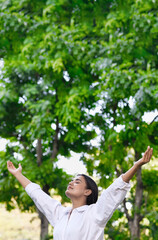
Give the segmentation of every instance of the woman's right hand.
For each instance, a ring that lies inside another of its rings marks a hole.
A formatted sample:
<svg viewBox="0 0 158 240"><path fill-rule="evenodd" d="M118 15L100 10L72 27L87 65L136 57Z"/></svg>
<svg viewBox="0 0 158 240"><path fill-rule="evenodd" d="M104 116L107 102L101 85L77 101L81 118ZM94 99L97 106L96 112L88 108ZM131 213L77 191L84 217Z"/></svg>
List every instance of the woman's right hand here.
<svg viewBox="0 0 158 240"><path fill-rule="evenodd" d="M23 172L22 171L22 167L20 163L18 168L15 168L14 164L10 161L7 161L7 167L9 172L15 176L19 173Z"/></svg>
<svg viewBox="0 0 158 240"><path fill-rule="evenodd" d="M24 188L30 183L31 183L31 181L25 177L22 173L22 167L20 163L18 168L17 169L11 161L7 161L7 167L9 172L14 175L19 182Z"/></svg>

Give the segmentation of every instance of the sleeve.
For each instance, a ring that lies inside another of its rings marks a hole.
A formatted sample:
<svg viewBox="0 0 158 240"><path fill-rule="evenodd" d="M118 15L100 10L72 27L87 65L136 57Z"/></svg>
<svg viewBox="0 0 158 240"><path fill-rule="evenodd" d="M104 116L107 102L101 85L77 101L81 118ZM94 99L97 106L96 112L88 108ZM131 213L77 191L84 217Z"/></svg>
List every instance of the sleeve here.
<svg viewBox="0 0 158 240"><path fill-rule="evenodd" d="M122 201L123 201L125 197L127 192L130 188L130 184L123 181L122 176L121 176L115 180L107 189L103 191L96 204L95 205L95 219L97 224L101 227L105 227L105 226L110 218L111 218L114 212Z"/></svg>
<svg viewBox="0 0 158 240"><path fill-rule="evenodd" d="M55 200L48 195L41 189L39 185L34 183L31 183L26 186L25 190L27 193L31 198L34 202L38 209L43 213L53 227L55 225L57 220L60 218L63 212L64 208L61 204L61 203L56 200Z"/></svg>

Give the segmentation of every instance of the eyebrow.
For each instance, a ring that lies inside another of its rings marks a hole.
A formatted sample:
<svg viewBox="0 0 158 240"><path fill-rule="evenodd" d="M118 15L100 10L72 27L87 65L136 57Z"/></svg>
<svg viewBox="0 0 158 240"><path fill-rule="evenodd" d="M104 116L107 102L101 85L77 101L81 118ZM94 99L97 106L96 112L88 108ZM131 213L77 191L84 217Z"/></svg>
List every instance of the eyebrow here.
<svg viewBox="0 0 158 240"><path fill-rule="evenodd" d="M81 179L77 178L72 180L74 181L78 181L82 182Z"/></svg>

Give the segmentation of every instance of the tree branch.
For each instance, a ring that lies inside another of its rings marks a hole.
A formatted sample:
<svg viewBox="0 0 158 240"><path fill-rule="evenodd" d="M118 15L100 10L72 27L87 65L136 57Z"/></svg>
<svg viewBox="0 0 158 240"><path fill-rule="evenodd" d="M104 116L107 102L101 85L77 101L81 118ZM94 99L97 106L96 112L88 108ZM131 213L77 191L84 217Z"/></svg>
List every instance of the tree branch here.
<svg viewBox="0 0 158 240"><path fill-rule="evenodd" d="M126 199L123 200L123 205L126 217L128 221L131 221L132 219L133 218L129 215L128 210L126 206Z"/></svg>
<svg viewBox="0 0 158 240"><path fill-rule="evenodd" d="M42 144L41 139L37 139L36 154L37 152L37 162L38 166L40 166L42 162Z"/></svg>
<svg viewBox="0 0 158 240"><path fill-rule="evenodd" d="M56 126L56 130L54 139L53 144L53 149L51 157L53 159L57 156L58 150L58 140L59 126L59 122L57 117Z"/></svg>
<svg viewBox="0 0 158 240"><path fill-rule="evenodd" d="M150 125L158 118L158 114L157 117L156 115L152 121L151 121Z"/></svg>

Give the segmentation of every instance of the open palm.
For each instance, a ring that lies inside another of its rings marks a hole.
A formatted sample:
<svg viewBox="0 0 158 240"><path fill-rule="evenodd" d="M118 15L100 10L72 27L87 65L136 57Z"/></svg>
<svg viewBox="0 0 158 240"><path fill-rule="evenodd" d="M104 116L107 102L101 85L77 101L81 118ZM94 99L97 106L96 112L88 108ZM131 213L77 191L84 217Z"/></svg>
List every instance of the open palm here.
<svg viewBox="0 0 158 240"><path fill-rule="evenodd" d="M11 174L16 175L17 173L22 171L22 167L20 163L18 168L17 169L11 161L7 161L7 166L8 170Z"/></svg>
<svg viewBox="0 0 158 240"><path fill-rule="evenodd" d="M141 165L143 165L149 162L151 159L153 151L153 148L149 148L151 147L149 145L143 156L138 162L140 162Z"/></svg>

